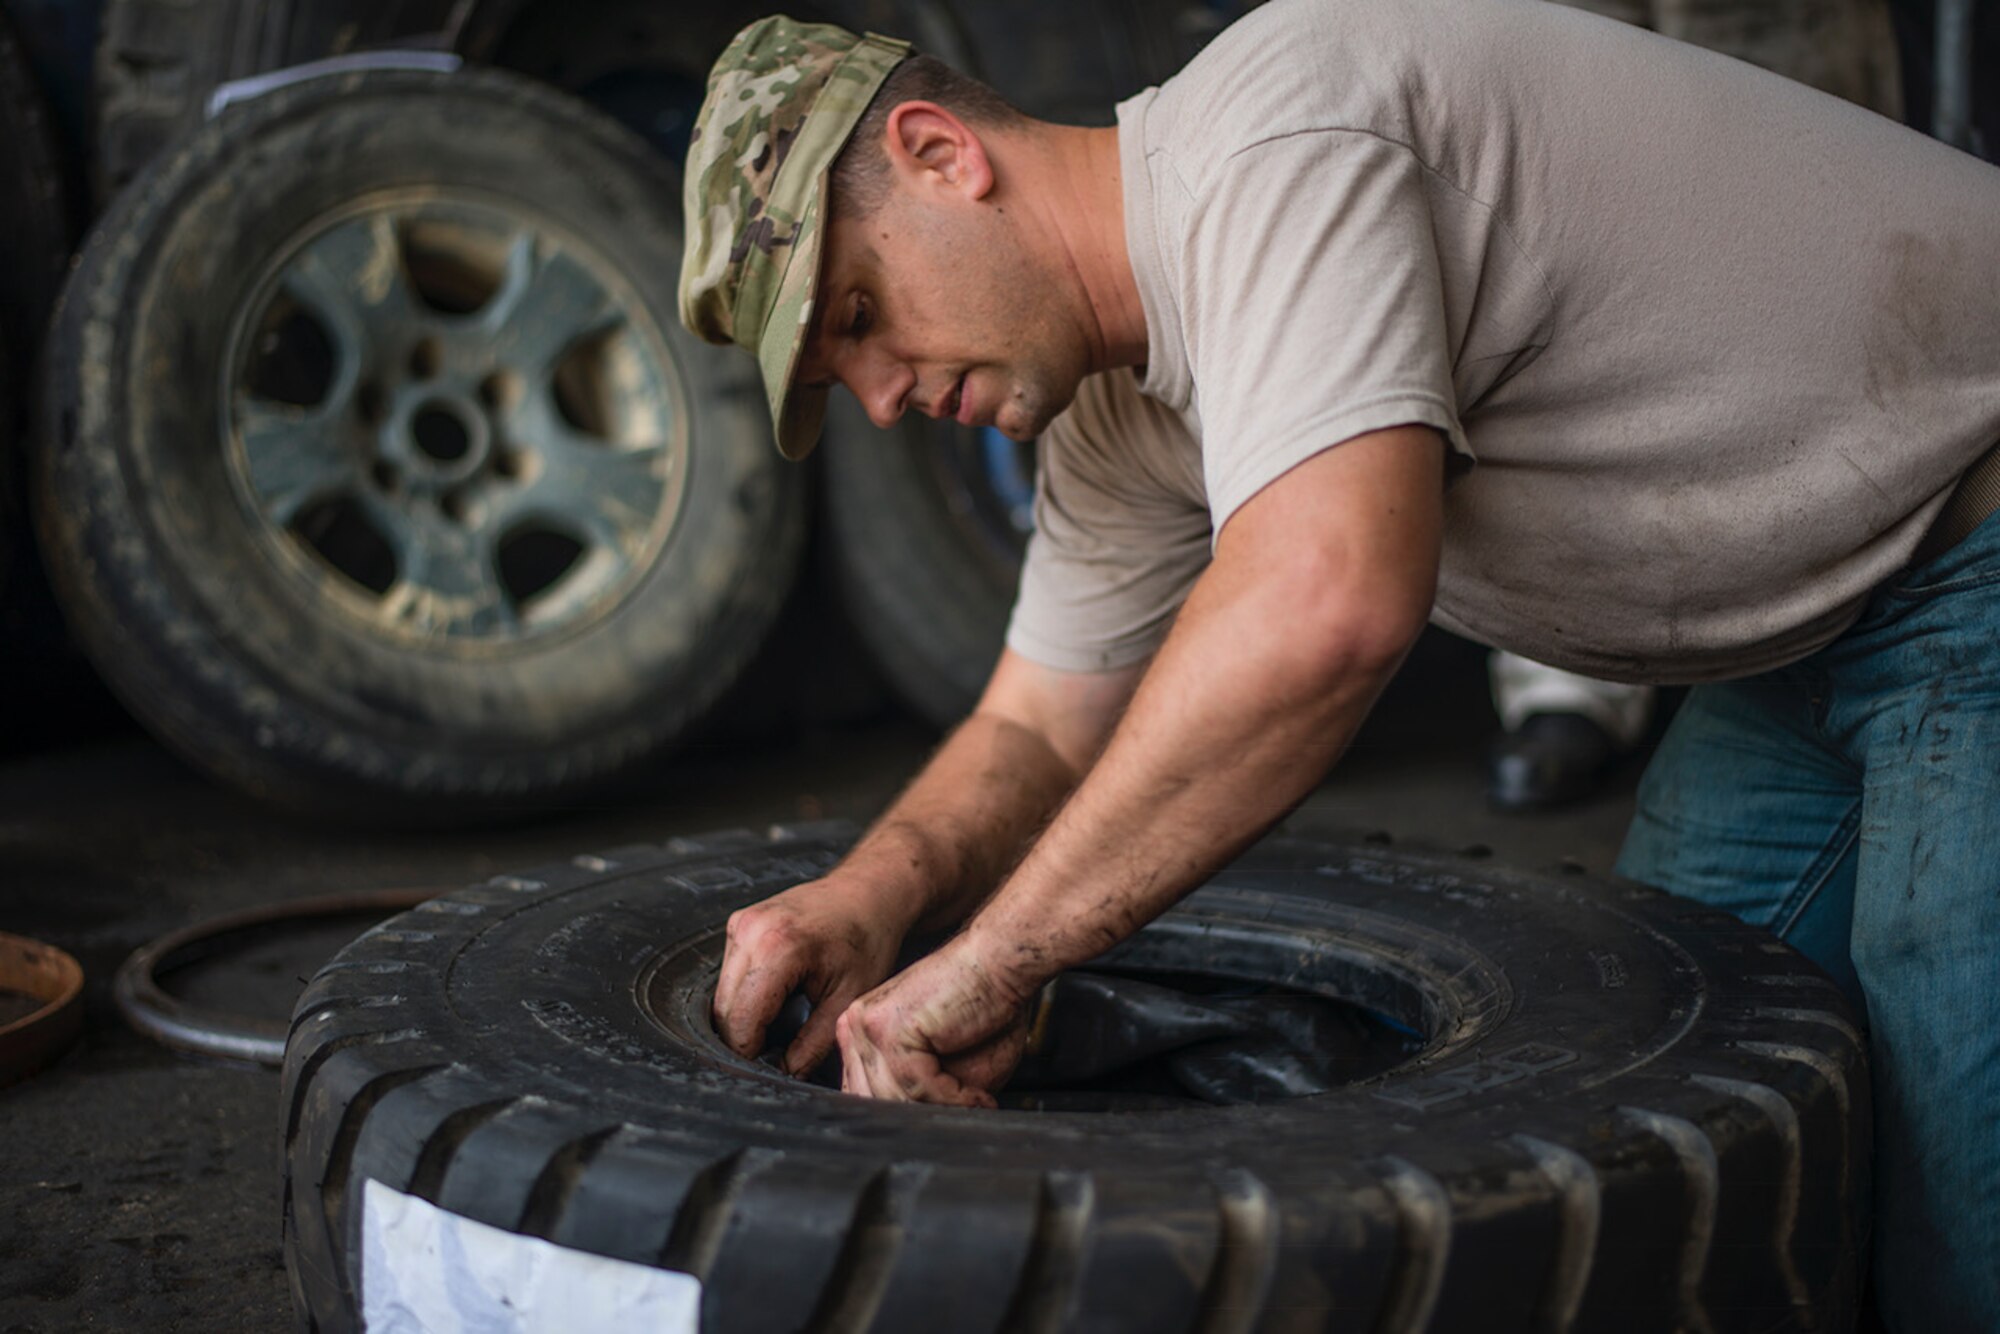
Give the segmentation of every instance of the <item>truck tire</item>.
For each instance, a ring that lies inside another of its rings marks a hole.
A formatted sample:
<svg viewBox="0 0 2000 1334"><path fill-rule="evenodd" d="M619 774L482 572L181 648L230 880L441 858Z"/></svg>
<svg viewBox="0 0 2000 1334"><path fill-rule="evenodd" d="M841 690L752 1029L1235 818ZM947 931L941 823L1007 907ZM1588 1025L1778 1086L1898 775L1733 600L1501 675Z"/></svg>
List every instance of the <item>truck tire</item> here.
<svg viewBox="0 0 2000 1334"><path fill-rule="evenodd" d="M364 934L312 980L294 1010L283 1083L284 1250L301 1320L327 1334L357 1328L364 1184L371 1180L462 1217L585 1252L697 1276L704 1331L1288 1330L1497 1331L1847 1328L1854 1311L1870 1123L1864 1046L1834 984L1790 948L1732 918L1630 883L1502 872L1473 862L1286 838L1261 844L1097 966L1290 987L1359 1003L1423 1035L1408 1064L1316 1096L1277 1102L1117 1112L965 1110L868 1102L788 1077L724 1049L708 1019L726 917L736 908L825 872L849 842L849 830L804 827L722 835L586 856L455 892Z"/></svg>
<svg viewBox="0 0 2000 1334"><path fill-rule="evenodd" d="M687 335L676 316L680 208L675 174L630 133L573 99L500 72L375 71L312 79L233 108L152 165L98 224L52 328L41 409L37 524L67 619L106 681L140 720L197 765L256 794L308 811L415 825L491 817L603 785L661 753L703 715L758 649L794 577L806 517L798 478L774 452L753 365Z"/></svg>

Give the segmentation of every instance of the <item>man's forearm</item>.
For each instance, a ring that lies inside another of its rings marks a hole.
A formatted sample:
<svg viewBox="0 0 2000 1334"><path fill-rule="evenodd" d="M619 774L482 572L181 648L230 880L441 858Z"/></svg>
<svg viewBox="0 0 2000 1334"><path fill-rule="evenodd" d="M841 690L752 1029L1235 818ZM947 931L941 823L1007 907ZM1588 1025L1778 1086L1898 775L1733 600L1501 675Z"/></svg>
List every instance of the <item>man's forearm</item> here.
<svg viewBox="0 0 2000 1334"><path fill-rule="evenodd" d="M719 1031L733 1049L747 1056L761 1052L769 1025L789 995L804 990L813 1012L785 1052L786 1067L794 1073L812 1068L836 1039L836 1023L856 998L881 984L892 972L899 947L913 929L938 930L957 923L986 895L1095 755L1141 669L1062 673L1004 651L976 713L949 738L886 813L833 872L732 913L713 1007Z"/></svg>
<svg viewBox="0 0 2000 1334"><path fill-rule="evenodd" d="M1252 497L1218 534L1215 558L1194 587L1121 718L1099 711L1108 746L1057 749L1067 766L1088 774L1000 888L952 941L848 1005L835 1023L846 1089L866 1095L992 1107L994 1089L1020 1055L1026 1002L1046 978L1100 953L1180 898L1296 803L1345 746L1424 624L1435 591L1442 522L1442 440L1425 427L1395 427L1358 436L1299 465ZM1060 726L1041 733L1058 739L1075 733Z"/></svg>
<svg viewBox="0 0 2000 1334"><path fill-rule="evenodd" d="M1394 657L1362 656L1326 680L1280 667L1265 674L1236 666L1221 689L1214 656L1241 649L1222 623L1162 654L1106 752L1007 882L969 925L965 944L1000 975L1009 992L1024 997L1049 976L1101 953L1181 898L1293 807L1341 753L1395 667Z"/></svg>
<svg viewBox="0 0 2000 1334"><path fill-rule="evenodd" d="M1291 806L1342 749L1414 635L1340 619L1338 632L1354 631L1350 648L1336 651L1312 632L1296 635L1270 602L1244 593L1241 583L1196 590L1106 750L1021 863L960 933L932 954L851 1003L835 1022L845 1089L871 1096L994 1106L993 1092L1021 1055L1027 1003L1039 985L1065 968L1094 957L1178 899Z"/></svg>
<svg viewBox="0 0 2000 1334"><path fill-rule="evenodd" d="M1034 730L994 714L976 713L957 729L836 870L834 877L865 885L884 910L900 917L906 929L939 930L957 924L994 888L1029 839L1074 786L1079 774Z"/></svg>
<svg viewBox="0 0 2000 1334"><path fill-rule="evenodd" d="M970 923L957 951L1018 1000L1056 972L1099 954L1179 899L1291 809L1342 752L1426 621L1434 588L1439 537L1442 452L1436 437L1419 427L1368 436L1308 462L1246 506L1193 591L1100 759L1007 882Z"/></svg>

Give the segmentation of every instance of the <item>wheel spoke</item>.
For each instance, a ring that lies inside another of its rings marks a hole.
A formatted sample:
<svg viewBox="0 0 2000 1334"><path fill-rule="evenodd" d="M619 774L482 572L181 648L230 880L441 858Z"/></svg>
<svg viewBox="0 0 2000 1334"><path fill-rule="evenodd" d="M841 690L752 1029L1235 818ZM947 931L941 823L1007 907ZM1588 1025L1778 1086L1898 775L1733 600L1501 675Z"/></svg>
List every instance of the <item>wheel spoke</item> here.
<svg viewBox="0 0 2000 1334"><path fill-rule="evenodd" d="M498 575L496 547L485 532L473 532L451 522L424 503L396 504L372 495L364 498L364 507L395 556L398 577L382 598L381 615L387 622L436 635L505 633L518 628L514 610Z"/></svg>
<svg viewBox="0 0 2000 1334"><path fill-rule="evenodd" d="M280 280L286 291L320 317L344 364L358 362L361 351L384 332L407 325L414 309L392 220L386 213L377 213L344 221L316 237L295 256Z"/></svg>
<svg viewBox="0 0 2000 1334"><path fill-rule="evenodd" d="M312 503L354 488L356 460L342 438L338 414L321 408L307 409L250 397L240 397L236 405L234 424L247 466L247 474L261 512L275 527L286 528Z"/></svg>
<svg viewBox="0 0 2000 1334"><path fill-rule="evenodd" d="M521 233L510 246L501 286L479 317L493 338L494 354L533 379L544 376L565 351L577 341L621 324L625 315L599 281L577 260L562 250L544 254L530 234Z"/></svg>
<svg viewBox="0 0 2000 1334"><path fill-rule="evenodd" d="M640 558L667 484L664 472L670 456L664 444L634 447L614 446L558 427L545 433L538 446L543 468L523 499L539 512L561 518L580 535L627 562Z"/></svg>

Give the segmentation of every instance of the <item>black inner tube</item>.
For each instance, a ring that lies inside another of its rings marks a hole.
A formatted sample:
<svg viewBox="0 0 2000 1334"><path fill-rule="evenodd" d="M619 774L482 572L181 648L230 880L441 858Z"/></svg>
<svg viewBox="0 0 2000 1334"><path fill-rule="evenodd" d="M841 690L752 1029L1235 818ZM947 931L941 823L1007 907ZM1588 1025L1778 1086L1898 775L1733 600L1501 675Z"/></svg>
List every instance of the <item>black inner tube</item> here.
<svg viewBox="0 0 2000 1334"><path fill-rule="evenodd" d="M1358 1004L1324 995L1197 974L1150 971L1077 970L1057 977L1039 997L1030 1048L998 1099L1013 1110L1127 1111L1199 1104L1223 1106L1264 1103L1312 1095L1388 1072L1425 1048L1425 1035ZM764 1063L776 1065L811 1009L800 995L795 995L768 1032ZM839 1088L841 1069L837 1051L803 1078L826 1088Z"/></svg>

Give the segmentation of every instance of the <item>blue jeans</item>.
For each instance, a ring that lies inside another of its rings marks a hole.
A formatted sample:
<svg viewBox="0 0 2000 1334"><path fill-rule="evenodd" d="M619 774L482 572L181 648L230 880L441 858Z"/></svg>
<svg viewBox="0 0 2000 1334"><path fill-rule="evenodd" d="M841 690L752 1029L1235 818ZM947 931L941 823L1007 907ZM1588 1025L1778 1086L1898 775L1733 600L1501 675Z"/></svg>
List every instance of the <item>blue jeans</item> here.
<svg viewBox="0 0 2000 1334"><path fill-rule="evenodd" d="M1786 939L1829 971L1868 1014L1875 1114L1873 1273L1878 1306L1891 1329L1916 1334L2000 1330L2000 515L1949 551L1878 588L1857 623L1828 647L1778 671L1692 690L1648 770L1618 867L1622 875L1721 907Z"/></svg>

